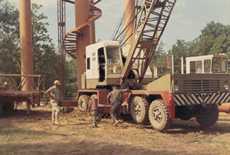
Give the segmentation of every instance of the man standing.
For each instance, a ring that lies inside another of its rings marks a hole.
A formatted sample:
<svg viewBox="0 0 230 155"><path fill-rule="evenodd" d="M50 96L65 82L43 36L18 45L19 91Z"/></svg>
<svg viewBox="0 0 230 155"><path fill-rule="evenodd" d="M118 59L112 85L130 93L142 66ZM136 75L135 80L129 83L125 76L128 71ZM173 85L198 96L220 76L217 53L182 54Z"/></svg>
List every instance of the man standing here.
<svg viewBox="0 0 230 155"><path fill-rule="evenodd" d="M108 102L112 104L111 111L111 117L113 121L113 125L116 126L119 122L118 118L119 114L119 111L122 104L122 90L117 88L117 86L114 86L112 91L108 94L107 98ZM123 91L125 91L124 89Z"/></svg>
<svg viewBox="0 0 230 155"><path fill-rule="evenodd" d="M58 120L58 116L60 111L60 104L62 99L61 94L61 86L60 88L61 84L60 81L56 80L54 81L54 85L47 90L46 93L49 96L52 109L52 114L51 116L52 124L57 125L59 124Z"/></svg>
<svg viewBox="0 0 230 155"><path fill-rule="evenodd" d="M92 124L92 128L97 128L98 127L97 124L98 110L97 103L97 99L98 99L96 95L92 95L90 98L89 103L89 107L88 108L91 115Z"/></svg>

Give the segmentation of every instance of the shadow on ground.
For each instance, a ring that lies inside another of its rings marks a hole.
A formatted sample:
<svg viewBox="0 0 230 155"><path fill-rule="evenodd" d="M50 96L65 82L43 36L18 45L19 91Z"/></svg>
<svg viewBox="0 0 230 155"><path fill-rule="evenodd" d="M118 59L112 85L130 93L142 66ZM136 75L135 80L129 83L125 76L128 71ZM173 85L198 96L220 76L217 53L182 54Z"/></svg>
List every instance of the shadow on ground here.
<svg viewBox="0 0 230 155"><path fill-rule="evenodd" d="M194 121L184 121L178 120L174 121L171 127L167 132L167 133L172 134L177 134L175 133L181 134L185 134L193 132L202 132L204 134L218 134L222 133L222 134L226 133L230 133L230 121L223 121L222 117L214 126L208 129L201 129L198 124Z"/></svg>
<svg viewBox="0 0 230 155"><path fill-rule="evenodd" d="M3 155L7 152L9 154L13 154L34 155L49 155L53 154L58 155L119 155L138 155L142 154L149 155L159 154L164 155L183 154L182 152L177 152L177 153L165 151L164 150L158 151L151 150L128 146L130 145L121 145L102 143L98 143L87 141L79 141L81 142L61 143L55 144L55 142L53 143L39 144L32 144L34 145L28 144L14 144L0 145L0 154Z"/></svg>

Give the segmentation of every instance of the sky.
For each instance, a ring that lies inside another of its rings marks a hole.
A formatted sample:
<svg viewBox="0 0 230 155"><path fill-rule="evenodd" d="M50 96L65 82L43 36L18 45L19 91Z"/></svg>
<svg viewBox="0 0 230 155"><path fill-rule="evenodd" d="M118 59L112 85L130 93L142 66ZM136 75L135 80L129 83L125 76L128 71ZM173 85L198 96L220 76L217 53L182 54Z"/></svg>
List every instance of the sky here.
<svg viewBox="0 0 230 155"><path fill-rule="evenodd" d="M230 25L230 0L177 0L177 2L168 25L164 33L161 41L163 41L167 50L179 39L183 39L189 41L194 39L199 36L200 32L205 26L208 23L212 21L220 22L227 25ZM111 39L117 25L118 25L122 15L122 4L123 0L102 0L97 6L102 9L103 13L102 17L96 22L96 27L97 39L103 40L106 39ZM50 24L49 28L49 32L55 43L57 43L56 4L56 0L32 0L32 2L40 4L44 6L42 10L47 17ZM74 26L74 14L73 7L67 5L67 20L68 24L67 26L67 30ZM19 0L8 0L17 5Z"/></svg>

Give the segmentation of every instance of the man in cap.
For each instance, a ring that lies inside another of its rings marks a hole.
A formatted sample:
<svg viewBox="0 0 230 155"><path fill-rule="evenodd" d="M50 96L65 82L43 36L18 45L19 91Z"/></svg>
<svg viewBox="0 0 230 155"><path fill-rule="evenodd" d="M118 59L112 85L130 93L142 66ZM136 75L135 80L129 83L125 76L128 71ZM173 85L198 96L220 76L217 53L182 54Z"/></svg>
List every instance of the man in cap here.
<svg viewBox="0 0 230 155"><path fill-rule="evenodd" d="M113 121L113 125L116 126L117 126L117 125L119 122L118 118L119 114L120 107L124 104L124 105L128 103L127 102L121 103L123 102L122 99L122 92L129 90L127 89L118 89L118 87L117 86L113 86L113 90L108 94L107 99L110 104L111 102L112 107L111 108L110 114Z"/></svg>
<svg viewBox="0 0 230 155"><path fill-rule="evenodd" d="M97 121L98 117L98 106L97 104L98 100L97 95L92 95L89 100L89 105L88 109L91 115L92 127L93 128L97 128L98 126L97 127L98 119Z"/></svg>
<svg viewBox="0 0 230 155"><path fill-rule="evenodd" d="M62 99L61 94L61 86L60 88L61 84L60 81L56 80L54 81L54 85L49 88L46 92L47 95L48 93L48 97L49 96L52 109L52 114L51 116L52 124L57 125L59 124L58 120L58 116L60 111L60 104Z"/></svg>

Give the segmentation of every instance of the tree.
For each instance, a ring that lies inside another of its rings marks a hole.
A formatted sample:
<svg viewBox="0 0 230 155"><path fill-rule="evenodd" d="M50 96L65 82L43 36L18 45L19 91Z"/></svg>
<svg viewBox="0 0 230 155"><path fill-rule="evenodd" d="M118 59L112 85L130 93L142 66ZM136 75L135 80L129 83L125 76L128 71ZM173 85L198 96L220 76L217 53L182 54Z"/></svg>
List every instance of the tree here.
<svg viewBox="0 0 230 155"><path fill-rule="evenodd" d="M0 0L0 59L0 72L5 73L19 73L20 71L19 69L20 65L18 49L19 51L19 36L18 27L19 29L18 22L18 11L10 4L6 1L4 0Z"/></svg>
<svg viewBox="0 0 230 155"><path fill-rule="evenodd" d="M44 76L46 81L46 87L47 87L52 84L52 82L56 79L58 79L58 67L59 69L58 57L56 53L55 52L55 48L49 35L48 32L47 28L49 24L47 22L47 17L40 11L42 7L42 5L32 4L32 11L33 9L32 15L33 35L33 45L34 65L34 71L36 74L40 74Z"/></svg>
<svg viewBox="0 0 230 155"><path fill-rule="evenodd" d="M213 22L208 23L204 29L202 30L200 35L192 41L188 42L183 40L179 40L173 45L171 50L169 52L173 54L177 57L184 56L206 55L208 54L223 53L230 54L230 26L228 25L224 25L220 23L218 23L211 21Z"/></svg>
<svg viewBox="0 0 230 155"><path fill-rule="evenodd" d="M75 60L71 59L73 60L67 61L66 60L65 69L65 84L66 82L65 89L65 96L70 97L77 95L75 94L76 90L77 83L76 80L76 67Z"/></svg>
<svg viewBox="0 0 230 155"><path fill-rule="evenodd" d="M56 54L54 45L48 33L47 27L48 25L47 21L47 17L40 11L42 6L36 4L32 4L32 10L33 40L33 44L34 74L40 74L44 76L46 81L46 87L51 84L54 79L57 79L58 59ZM19 35L18 11L14 5L10 4L7 0L0 0L0 59L0 73L20 73L20 56Z"/></svg>
<svg viewBox="0 0 230 155"><path fill-rule="evenodd" d="M229 48L229 40L230 31L229 27L224 25L220 23L210 22L202 31L200 36L198 37L196 42L194 46L193 53L200 54L207 54L222 53L226 53L230 52L228 48Z"/></svg>

